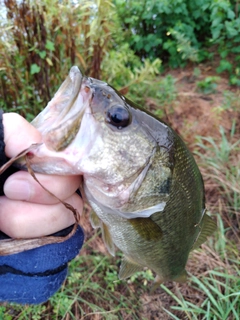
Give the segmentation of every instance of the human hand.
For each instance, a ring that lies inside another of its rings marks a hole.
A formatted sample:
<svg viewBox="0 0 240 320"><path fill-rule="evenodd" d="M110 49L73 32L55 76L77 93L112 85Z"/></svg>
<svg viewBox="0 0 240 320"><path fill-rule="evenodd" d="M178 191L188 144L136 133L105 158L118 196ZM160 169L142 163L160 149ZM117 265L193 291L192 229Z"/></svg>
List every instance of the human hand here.
<svg viewBox="0 0 240 320"><path fill-rule="evenodd" d="M75 222L72 212L65 208L56 198L52 196L41 187L28 172L18 171L9 177L4 184L4 192L5 196L0 196L0 230L13 238L29 238L38 237L54 233L71 225ZM13 113L7 113L3 115L5 150L6 155L10 158L15 156L28 147L33 143L41 142L41 134L29 123L23 118L17 114ZM80 184L80 176L59 176L36 174L37 179L50 191L59 198L70 204L81 213L83 206L81 198L75 192Z"/></svg>

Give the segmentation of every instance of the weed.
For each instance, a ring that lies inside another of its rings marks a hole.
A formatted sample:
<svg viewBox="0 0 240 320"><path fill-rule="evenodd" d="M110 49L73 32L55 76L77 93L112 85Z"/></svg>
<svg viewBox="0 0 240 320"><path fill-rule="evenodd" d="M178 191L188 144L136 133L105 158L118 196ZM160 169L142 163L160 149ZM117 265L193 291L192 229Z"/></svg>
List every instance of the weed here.
<svg viewBox="0 0 240 320"><path fill-rule="evenodd" d="M137 103L143 102L143 95L139 95L139 92L142 92L143 88L148 88L155 84L155 80L160 71L161 63L161 59L155 59L154 61L150 61L146 58L143 64L140 59L136 56L127 43L126 43L120 47L119 47L117 51L113 50L109 52L108 56L103 60L102 67L102 71L103 79L107 80L110 84L122 93L126 95L127 94L129 98ZM151 91L150 96L156 97L156 92Z"/></svg>
<svg viewBox="0 0 240 320"><path fill-rule="evenodd" d="M210 177L217 181L219 187L223 192L224 197L226 197L229 204L229 208L237 212L240 206L240 190L239 186L240 172L240 167L238 159L238 155L240 150L240 139L238 139L236 132L236 123L237 122L233 121L232 128L230 133L228 137L223 127L220 127L221 140L217 141L211 137L199 137L199 141L197 145L206 152L202 153L198 152L197 153L200 157L204 163L204 166L207 167L208 173L208 177Z"/></svg>
<svg viewBox="0 0 240 320"><path fill-rule="evenodd" d="M197 82L197 87L198 91L199 91L205 94L211 94L216 92L217 86L217 82L218 82L220 78L215 76L208 76L210 77L206 77L204 80L200 81Z"/></svg>
<svg viewBox="0 0 240 320"><path fill-rule="evenodd" d="M72 65L78 64L88 75L99 78L102 61L112 45L111 40L119 30L114 7L108 0L95 1L90 0L81 5L77 4L74 5L67 1L60 2L55 0L50 5L48 0L40 1L27 1L5 0L4 4L7 17L1 21L0 54L0 106L6 111L18 111L25 117L30 114L36 116L42 108L49 101L59 85L65 77Z"/></svg>
<svg viewBox="0 0 240 320"><path fill-rule="evenodd" d="M239 319L240 309L240 304L239 279L240 273L233 275L229 275L224 272L222 272L211 270L207 277L203 277L200 279L194 276L191 276L191 285L196 288L196 290L204 293L205 297L201 304L195 304L185 299L179 291L177 294L173 294L165 285L160 286L177 302L178 306L172 306L170 309L185 312L187 319L206 320L219 319L228 320ZM166 313L170 315L174 319L181 320L169 310L165 309Z"/></svg>
<svg viewBox="0 0 240 320"><path fill-rule="evenodd" d="M222 107L223 110L229 110L238 111L240 109L240 105L239 92L235 93L227 90L223 92L223 97L224 99L221 107Z"/></svg>
<svg viewBox="0 0 240 320"><path fill-rule="evenodd" d="M196 67L196 69L195 67L193 71L193 75L195 78L199 78L200 74L201 76L201 72L200 68Z"/></svg>
<svg viewBox="0 0 240 320"><path fill-rule="evenodd" d="M161 285L162 289L170 296L172 297L175 302L170 309L164 308L165 312L173 319L183 319L178 317L179 312L185 315L186 319L206 320L219 319L232 320L239 319L240 309L240 280L239 282L240 270L239 253L226 236L227 228L225 228L221 215L217 214L218 226L218 236L213 239L209 239L203 246L203 250L199 249L192 253L192 258L198 259L196 263L206 264L205 269L200 276L195 276L189 273L190 277L188 287L187 294L182 294L178 287L174 290L170 290L165 285ZM191 295L191 291L198 299L192 303Z"/></svg>

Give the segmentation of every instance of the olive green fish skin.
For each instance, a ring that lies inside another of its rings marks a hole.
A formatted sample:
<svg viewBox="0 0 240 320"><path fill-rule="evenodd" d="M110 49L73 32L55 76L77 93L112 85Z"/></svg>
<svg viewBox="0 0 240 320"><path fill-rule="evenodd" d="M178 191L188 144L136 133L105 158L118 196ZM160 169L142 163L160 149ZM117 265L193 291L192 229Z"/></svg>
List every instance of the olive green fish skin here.
<svg viewBox="0 0 240 320"><path fill-rule="evenodd" d="M167 203L163 211L154 213L150 218L159 228L160 232L155 229L150 232L147 240L143 235L137 224L133 224L128 220L105 211L99 207L85 188L87 196L101 221L108 227L113 242L124 254L127 260L135 263L144 267L148 267L155 271L162 281L178 279L184 272L189 253L200 232L200 223L205 209L204 192L204 187L202 177L197 165L192 155L180 137L168 126L159 119L141 110L133 103L129 100L125 99L130 109L132 116L140 124L142 124L155 143L155 152L151 159L151 164L145 177L137 192L133 194L123 209L126 211L139 210L147 204L156 203L158 198ZM101 101L101 95L97 98Z"/></svg>
<svg viewBox="0 0 240 320"><path fill-rule="evenodd" d="M192 156L178 136L175 135L174 148L174 152L175 164L173 172L173 182L169 200L164 210L161 214L152 214L151 219L160 226L161 226L163 234L162 241L162 246L164 249L164 255L161 265L166 265L167 274L164 276L169 279L175 279L184 269L187 261L188 255L197 237L200 232L200 228L199 224L205 208L204 199L204 188L201 175L195 161Z"/></svg>
<svg viewBox="0 0 240 320"><path fill-rule="evenodd" d="M205 241L207 236L214 231L215 225L205 213L204 185L201 174L192 155L180 137L165 123L124 97L113 88L102 81L82 76L78 68L73 67L69 75L53 99L33 123L42 134L44 144L33 147L31 161L33 171L50 174L81 174L83 178L83 188L86 198L93 209L90 220L94 228L101 227L104 241L110 253L114 256L115 246L123 252L124 256L120 270L120 278L126 278L144 267L154 270L158 276L159 283L168 280L183 281L186 277L185 267L190 251Z"/></svg>
<svg viewBox="0 0 240 320"><path fill-rule="evenodd" d="M143 267L147 267L155 271L162 281L172 280L176 279L184 273L185 267L189 253L200 231L199 223L202 217L205 206L204 201L204 188L202 178L199 170L193 157L181 139L168 127L168 132L167 147L163 146L159 147L154 156L154 158L146 176L138 191L134 196L138 200L138 193L143 193L148 194L148 201L153 197L162 196L165 191L167 201L164 211L155 213L145 220L152 220L159 228L159 232L154 228L148 232L148 239L142 235L141 228L138 228L138 224L132 224L131 221L105 212L90 200L90 203L97 213L102 222L108 227L114 243L124 254L127 259ZM142 203L134 202L135 210L141 207ZM168 172L163 176L162 171Z"/></svg>

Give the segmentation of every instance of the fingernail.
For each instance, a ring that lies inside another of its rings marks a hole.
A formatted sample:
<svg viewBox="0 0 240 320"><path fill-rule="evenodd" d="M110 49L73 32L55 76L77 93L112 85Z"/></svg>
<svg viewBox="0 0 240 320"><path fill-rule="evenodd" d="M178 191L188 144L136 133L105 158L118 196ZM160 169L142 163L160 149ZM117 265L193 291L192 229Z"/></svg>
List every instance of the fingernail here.
<svg viewBox="0 0 240 320"><path fill-rule="evenodd" d="M14 179L9 181L7 180L5 184L4 185L4 193L8 198L16 200L29 200L31 195L31 188L28 182L27 181Z"/></svg>

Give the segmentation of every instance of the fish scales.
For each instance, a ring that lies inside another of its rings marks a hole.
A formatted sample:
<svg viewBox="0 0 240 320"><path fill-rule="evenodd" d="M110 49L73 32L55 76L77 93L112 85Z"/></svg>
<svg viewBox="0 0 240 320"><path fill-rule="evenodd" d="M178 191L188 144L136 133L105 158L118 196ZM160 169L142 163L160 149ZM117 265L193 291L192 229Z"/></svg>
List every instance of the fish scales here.
<svg viewBox="0 0 240 320"><path fill-rule="evenodd" d="M162 262L163 263L168 265L168 270L171 271L170 279L176 277L184 270L187 261L188 255L198 234L200 231L198 225L202 217L204 208L203 199L204 201L203 185L201 182L201 175L191 155L187 150L182 141L176 136L175 143L175 152L178 156L178 160L173 171L173 179L175 182L172 187L172 191L168 202L164 210L161 215L154 214L150 217L153 221L162 226L163 235L162 240L162 245L165 250L165 256ZM175 261L179 261L176 265Z"/></svg>

